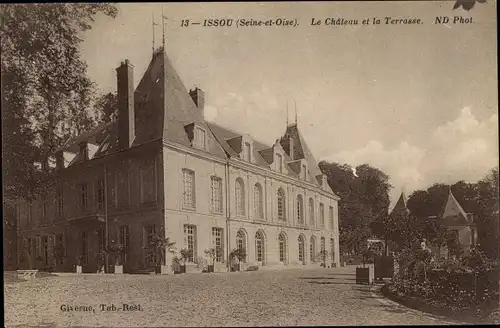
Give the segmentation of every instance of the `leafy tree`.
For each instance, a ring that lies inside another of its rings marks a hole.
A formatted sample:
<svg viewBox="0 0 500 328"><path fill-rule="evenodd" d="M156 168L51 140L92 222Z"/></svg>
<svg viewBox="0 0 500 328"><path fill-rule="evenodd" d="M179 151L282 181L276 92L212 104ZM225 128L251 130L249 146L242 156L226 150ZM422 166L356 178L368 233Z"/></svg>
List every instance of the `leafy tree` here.
<svg viewBox="0 0 500 328"><path fill-rule="evenodd" d="M344 251L349 251L358 254L365 245L367 240L372 234L371 225L374 220L378 220L382 217L387 214L389 203L389 191L391 187L388 181L389 177L382 171L366 164L356 167L356 176L353 172L353 168L345 164L344 165L322 161L319 164L320 169L328 178L328 182L333 191L341 198L339 205L339 220L340 244Z"/></svg>
<svg viewBox="0 0 500 328"><path fill-rule="evenodd" d="M99 116L99 121L105 123L109 123L117 118L117 110L118 106L117 95L116 93L111 93L111 92L102 95L98 97L95 103L95 107L97 111L97 115Z"/></svg>
<svg viewBox="0 0 500 328"><path fill-rule="evenodd" d="M109 4L7 4L0 7L1 26L0 35L2 42L1 70L2 80L2 132L4 152L3 163L5 201L11 201L17 198L30 198L47 189L39 182L49 180L45 175L34 167L35 162L46 163L50 154L72 137L92 129L96 123L90 107L95 93L94 85L86 75L87 64L81 59L80 46L82 33L90 29L96 15L101 13L114 18L117 13L117 7Z"/></svg>

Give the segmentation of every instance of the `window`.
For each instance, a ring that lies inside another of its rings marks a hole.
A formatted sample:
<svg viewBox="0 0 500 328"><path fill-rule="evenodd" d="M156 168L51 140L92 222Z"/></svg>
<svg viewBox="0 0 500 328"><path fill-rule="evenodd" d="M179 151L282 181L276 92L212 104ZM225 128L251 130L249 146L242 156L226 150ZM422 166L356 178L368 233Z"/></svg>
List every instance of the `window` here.
<svg viewBox="0 0 500 328"><path fill-rule="evenodd" d="M262 188L260 184L256 184L254 187L254 214L256 218L258 218L262 219L263 217L263 199Z"/></svg>
<svg viewBox="0 0 500 328"><path fill-rule="evenodd" d="M97 230L98 248L98 249L101 253L105 248L105 229L103 228L101 228Z"/></svg>
<svg viewBox="0 0 500 328"><path fill-rule="evenodd" d="M321 243L321 251L324 252L326 250L325 239L324 237L321 237L320 241Z"/></svg>
<svg viewBox="0 0 500 328"><path fill-rule="evenodd" d="M80 207L82 212L85 213L88 211L88 200L87 185L86 183L82 183L81 185L80 183Z"/></svg>
<svg viewBox="0 0 500 328"><path fill-rule="evenodd" d="M184 225L184 243L185 248L189 250L190 252L189 262L193 262L196 257L196 226L192 225Z"/></svg>
<svg viewBox="0 0 500 328"><path fill-rule="evenodd" d="M331 259L333 263L335 260L335 249L334 240L332 237L330 240L330 247Z"/></svg>
<svg viewBox="0 0 500 328"><path fill-rule="evenodd" d="M282 221L286 221L285 202L285 195L283 189L279 188L277 194L277 203L278 209L277 207L278 213L278 220Z"/></svg>
<svg viewBox="0 0 500 328"><path fill-rule="evenodd" d="M141 203L150 203L156 201L156 185L155 174L156 164L155 160L149 160L142 165L140 171L140 197Z"/></svg>
<svg viewBox="0 0 500 328"><path fill-rule="evenodd" d="M48 216L48 204L47 197L48 196L44 195L42 197L42 216L43 220L47 220Z"/></svg>
<svg viewBox="0 0 500 328"><path fill-rule="evenodd" d="M196 127L195 130L195 147L199 149L205 150L206 140L206 131L198 127Z"/></svg>
<svg viewBox="0 0 500 328"><path fill-rule="evenodd" d="M302 167L302 176L303 180L307 180L307 169L306 165L303 164Z"/></svg>
<svg viewBox="0 0 500 328"><path fill-rule="evenodd" d="M118 187L119 176L118 172L115 172L113 176L113 183L111 189L111 200L113 207L117 207L118 205L118 191L117 193Z"/></svg>
<svg viewBox="0 0 500 328"><path fill-rule="evenodd" d="M42 249L43 253L42 255L45 266L49 264L49 237L47 236L43 236L42 239Z"/></svg>
<svg viewBox="0 0 500 328"><path fill-rule="evenodd" d="M301 234L298 239L298 256L299 262L304 263L305 263L305 243L304 238Z"/></svg>
<svg viewBox="0 0 500 328"><path fill-rule="evenodd" d="M61 218L63 215L63 208L64 204L63 199L63 191L62 187L58 187L56 191L56 217L57 217Z"/></svg>
<svg viewBox="0 0 500 328"><path fill-rule="evenodd" d="M310 242L310 260L311 262L315 262L316 249L315 246L315 238L313 237L311 237Z"/></svg>
<svg viewBox="0 0 500 328"><path fill-rule="evenodd" d="M278 238L279 244L279 262L281 262L285 263L286 261L286 241L285 237L283 233L280 233Z"/></svg>
<svg viewBox="0 0 500 328"><path fill-rule="evenodd" d="M149 225L145 226L145 232L146 236L145 241L146 241L146 245L145 245L147 250L145 254L145 258L147 265L156 264L156 254L153 248L151 247L154 240L154 237L156 233L156 228L154 224L153 225Z"/></svg>
<svg viewBox="0 0 500 328"><path fill-rule="evenodd" d="M182 170L183 176L183 207L186 208L195 208L195 172L187 169Z"/></svg>
<svg viewBox="0 0 500 328"><path fill-rule="evenodd" d="M105 198L104 189L104 180L101 178L99 178L96 183L96 191L97 205L98 211L104 211L105 201L104 196Z"/></svg>
<svg viewBox="0 0 500 328"><path fill-rule="evenodd" d="M57 256L59 259L59 263L62 264L64 263L64 258L66 255L65 248L64 235L61 233L56 235L56 244L58 252Z"/></svg>
<svg viewBox="0 0 500 328"><path fill-rule="evenodd" d="M334 230L334 213L333 208L331 205L329 208L329 221L330 229L333 230Z"/></svg>
<svg viewBox="0 0 500 328"><path fill-rule="evenodd" d="M276 154L276 170L281 173L283 172L283 156L280 154Z"/></svg>
<svg viewBox="0 0 500 328"><path fill-rule="evenodd" d="M310 225L313 226L315 225L314 210L314 202L312 198L310 198L309 201L309 213Z"/></svg>
<svg viewBox="0 0 500 328"><path fill-rule="evenodd" d="M302 195L298 195L297 198L297 220L298 224L304 224L303 206L303 200Z"/></svg>
<svg viewBox="0 0 500 328"><path fill-rule="evenodd" d="M244 216L245 214L245 197L244 186L243 182L241 178L238 178L236 181L235 191L236 207L236 215L240 216Z"/></svg>
<svg viewBox="0 0 500 328"><path fill-rule="evenodd" d="M212 176L211 179L211 192L210 199L211 211L214 212L218 213L222 213L222 179L218 177Z"/></svg>
<svg viewBox="0 0 500 328"><path fill-rule="evenodd" d="M256 254L256 261L259 262L264 262L264 237L261 231L258 231L256 234L255 238Z"/></svg>
<svg viewBox="0 0 500 328"><path fill-rule="evenodd" d="M251 148L250 143L246 142L244 144L244 160L250 162L251 162Z"/></svg>
<svg viewBox="0 0 500 328"><path fill-rule="evenodd" d="M223 235L223 229L221 228L212 228L212 245L215 249L216 253L215 261L220 263L221 261L222 263L223 255L223 245L222 241Z"/></svg>
<svg viewBox="0 0 500 328"><path fill-rule="evenodd" d="M320 226L323 227L325 226L325 221L324 204L322 203L320 203L319 208L320 214L319 212L320 216Z"/></svg>
<svg viewBox="0 0 500 328"><path fill-rule="evenodd" d="M36 241L35 257L37 258L41 257L42 252L41 251L41 238L40 236L36 236L35 242Z"/></svg>
<svg viewBox="0 0 500 328"><path fill-rule="evenodd" d="M125 225L126 226L121 226L119 232L119 244L125 248L125 250L122 254L122 263L126 263L127 261L127 248L129 247L130 243L130 231L129 226Z"/></svg>
<svg viewBox="0 0 500 328"><path fill-rule="evenodd" d="M116 193L117 191L117 206L121 207L128 206L130 202L129 189L130 191L129 179L128 166L124 165L123 165L117 175L117 180L116 184L117 188Z"/></svg>
<svg viewBox="0 0 500 328"><path fill-rule="evenodd" d="M82 263L80 264L87 264L88 262L88 235L87 231L82 231L81 234L81 240L80 238L81 245L81 249Z"/></svg>
<svg viewBox="0 0 500 328"><path fill-rule="evenodd" d="M27 206L27 218L28 224L31 224L33 221L33 207L32 203L29 203Z"/></svg>
<svg viewBox="0 0 500 328"><path fill-rule="evenodd" d="M246 254L246 235L244 231L242 230L237 231L236 240L237 249L240 250L244 250Z"/></svg>

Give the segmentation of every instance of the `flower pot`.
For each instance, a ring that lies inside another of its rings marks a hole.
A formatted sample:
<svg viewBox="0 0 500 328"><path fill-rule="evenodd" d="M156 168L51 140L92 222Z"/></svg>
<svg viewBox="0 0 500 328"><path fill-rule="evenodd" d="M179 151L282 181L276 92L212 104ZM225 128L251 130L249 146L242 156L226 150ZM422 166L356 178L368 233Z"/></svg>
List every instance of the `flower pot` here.
<svg viewBox="0 0 500 328"><path fill-rule="evenodd" d="M83 270L82 271L82 266L81 265L77 265L76 268L76 273L81 274Z"/></svg>
<svg viewBox="0 0 500 328"><path fill-rule="evenodd" d="M186 265L180 265L180 271L181 275L182 273L186 273Z"/></svg>
<svg viewBox="0 0 500 328"><path fill-rule="evenodd" d="M214 265L208 265L208 267L207 272L212 273L214 272Z"/></svg>
<svg viewBox="0 0 500 328"><path fill-rule="evenodd" d="M373 281L372 278L370 271L370 267L363 268L361 267L357 267L356 270L356 284L369 284Z"/></svg>
<svg viewBox="0 0 500 328"><path fill-rule="evenodd" d="M115 265L114 268L114 273L117 274L123 274L123 266L121 265Z"/></svg>

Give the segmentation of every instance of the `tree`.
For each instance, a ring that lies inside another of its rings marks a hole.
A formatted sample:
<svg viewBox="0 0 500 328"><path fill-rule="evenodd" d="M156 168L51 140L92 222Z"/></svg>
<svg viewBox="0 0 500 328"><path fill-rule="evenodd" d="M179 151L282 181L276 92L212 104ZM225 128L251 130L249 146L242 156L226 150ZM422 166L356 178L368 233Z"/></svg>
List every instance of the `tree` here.
<svg viewBox="0 0 500 328"><path fill-rule="evenodd" d="M110 92L99 96L95 102L95 106L97 113L99 117L99 121L103 123L108 123L116 119L118 114L117 110L118 106L117 94Z"/></svg>
<svg viewBox="0 0 500 328"><path fill-rule="evenodd" d="M90 29L96 15L101 13L114 18L117 13L117 7L109 4L7 4L0 7L1 26L0 35L2 42L1 70L2 80L2 132L4 151L3 164L5 201L9 202L18 198L32 198L46 189L41 182L51 180L45 175L46 170L41 172L34 167L35 162L45 164L51 154L68 140L77 135L92 129L96 123L90 106L93 99L95 90L93 84L86 75L86 64L81 58L79 46L82 41L81 34Z"/></svg>
<svg viewBox="0 0 500 328"><path fill-rule="evenodd" d="M478 236L479 248L491 259L497 259L499 255L499 241L500 237L499 230L499 177L498 167L491 170L486 177L481 180L477 183L477 203L476 222L478 230Z"/></svg>
<svg viewBox="0 0 500 328"><path fill-rule="evenodd" d="M353 170L349 165L343 164L323 162L318 163L321 170L327 176L329 184L332 189L341 199L339 203L339 216L340 244L344 251L350 251L359 253L366 241L372 234L371 226L373 221L378 220L387 214L389 203L389 191L391 187L388 175L378 169L365 164L356 167L355 171L357 176L354 175Z"/></svg>

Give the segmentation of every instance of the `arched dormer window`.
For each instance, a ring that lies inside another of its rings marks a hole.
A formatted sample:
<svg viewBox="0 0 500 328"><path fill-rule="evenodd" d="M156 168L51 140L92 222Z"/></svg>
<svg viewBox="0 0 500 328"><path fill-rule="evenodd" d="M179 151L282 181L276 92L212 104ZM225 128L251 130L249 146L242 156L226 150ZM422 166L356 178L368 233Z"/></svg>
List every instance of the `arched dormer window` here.
<svg viewBox="0 0 500 328"><path fill-rule="evenodd" d="M286 208L285 203L286 205L285 198L285 194L282 188L279 188L277 194L277 202L278 220L281 221L286 221Z"/></svg>

